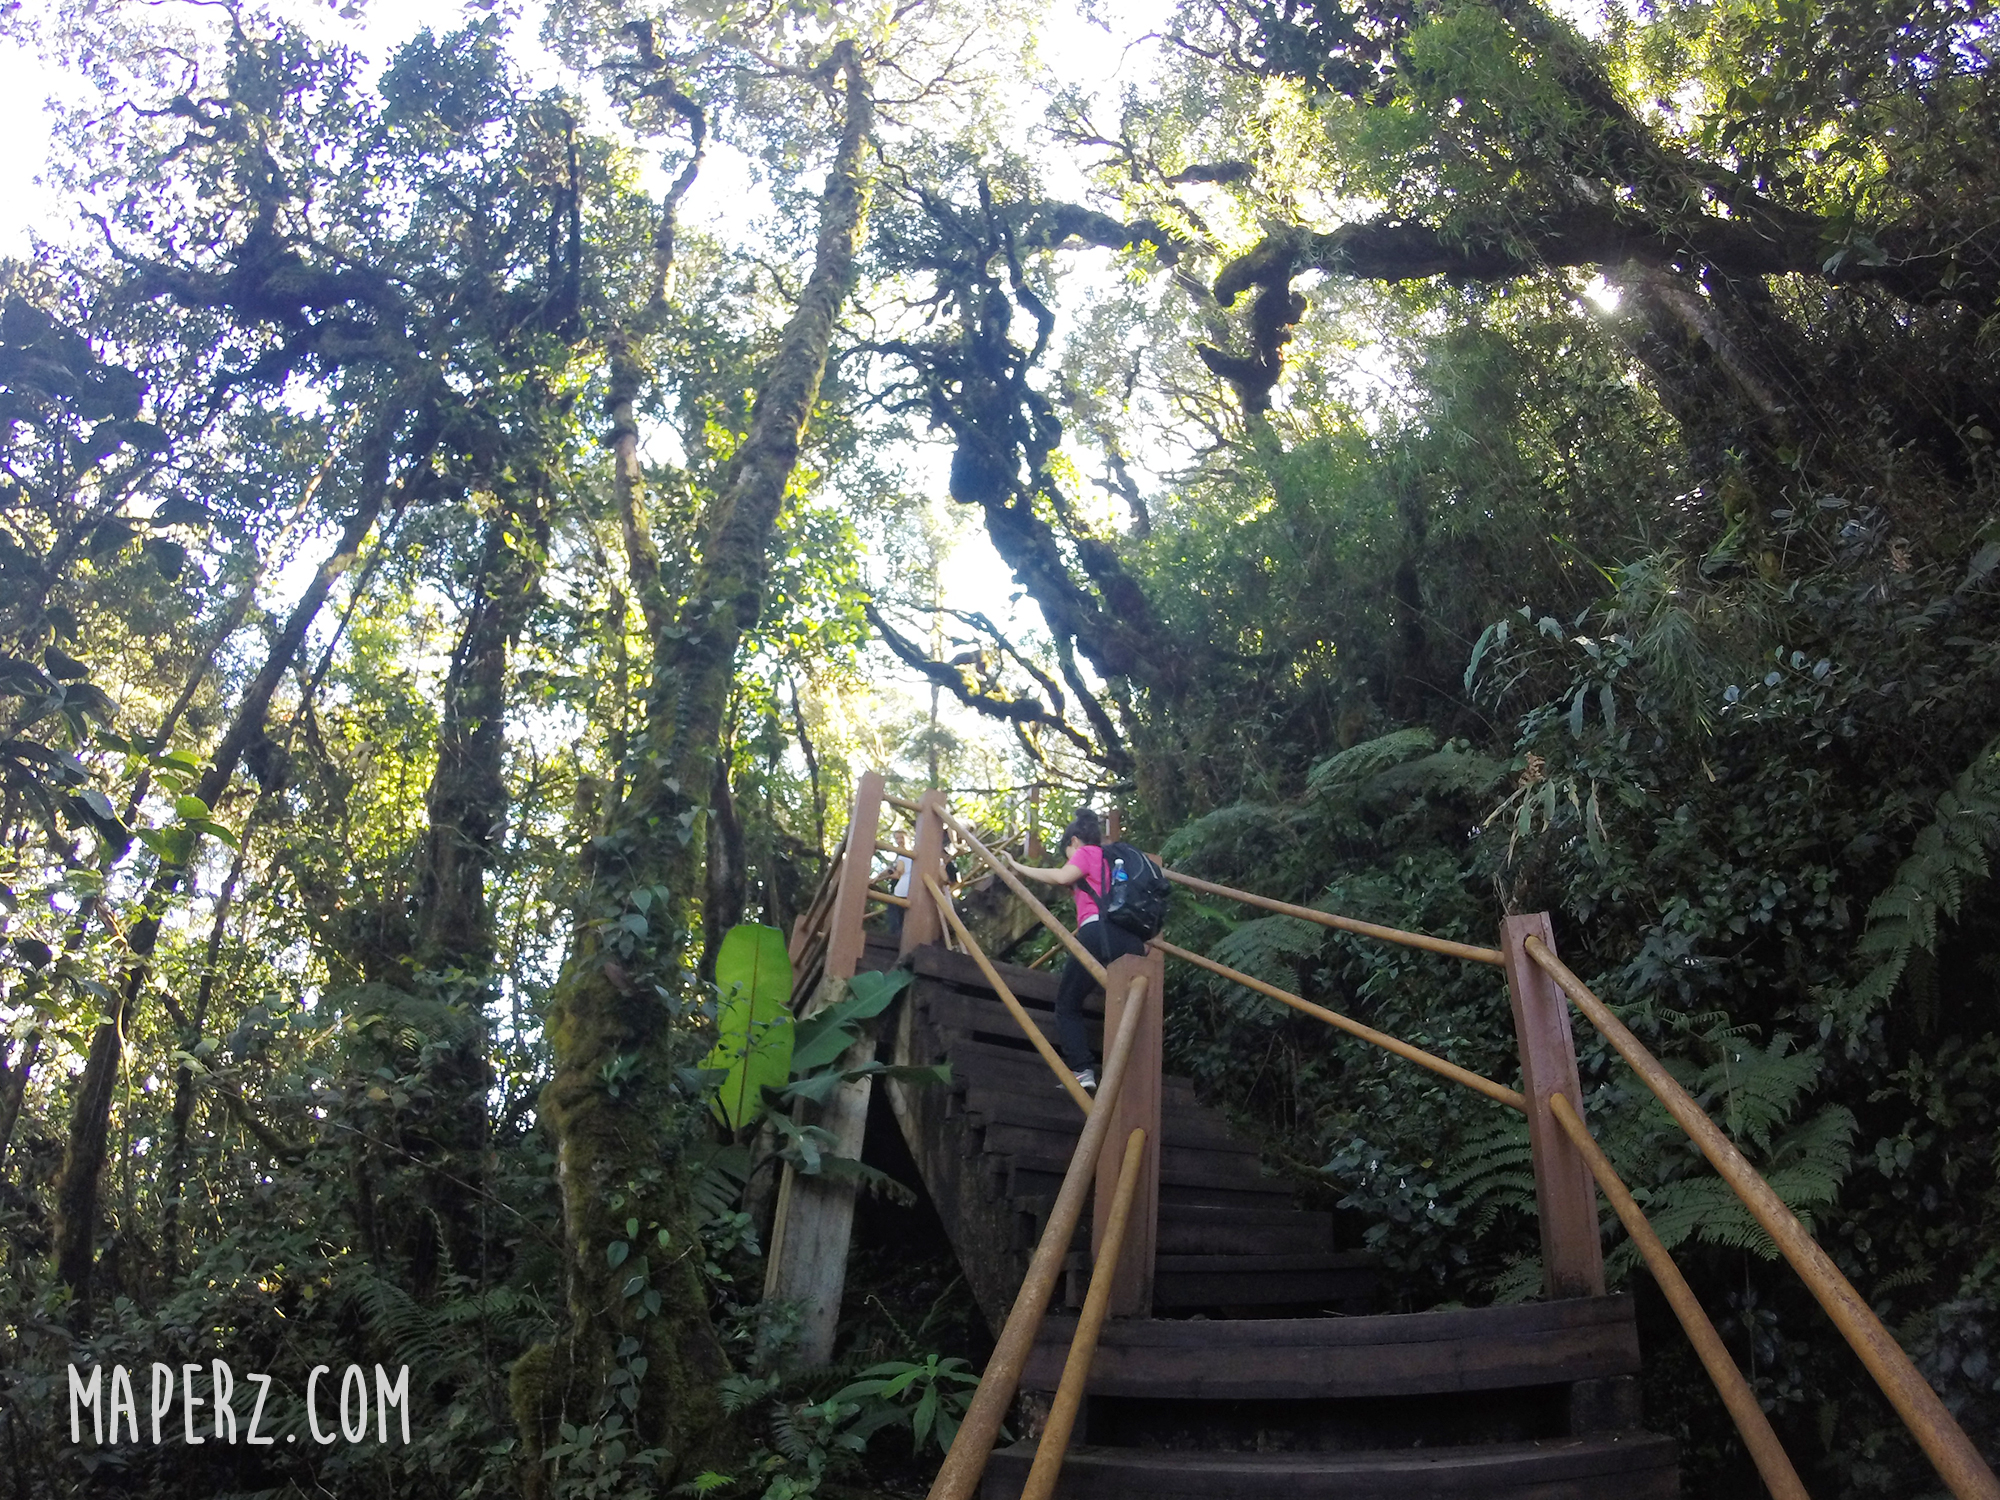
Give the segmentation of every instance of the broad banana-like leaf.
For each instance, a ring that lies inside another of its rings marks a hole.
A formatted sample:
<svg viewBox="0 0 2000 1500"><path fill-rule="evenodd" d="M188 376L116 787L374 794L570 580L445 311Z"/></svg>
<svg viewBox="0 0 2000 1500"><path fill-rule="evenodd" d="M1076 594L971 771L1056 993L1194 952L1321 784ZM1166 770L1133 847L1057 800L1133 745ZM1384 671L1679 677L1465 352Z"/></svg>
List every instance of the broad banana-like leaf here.
<svg viewBox="0 0 2000 1500"><path fill-rule="evenodd" d="M798 1022L791 1064L793 1073L802 1076L837 1061L859 1035L861 1024L881 1014L913 977L907 969L885 972L861 971L846 983L846 996Z"/></svg>
<svg viewBox="0 0 2000 1500"><path fill-rule="evenodd" d="M763 1089L784 1087L789 1079L793 1042L793 1023L789 1008L793 976L783 936L775 927L744 923L728 930L716 960L715 977L720 997L717 1042L703 1066L727 1070L713 1104L716 1114L734 1131L760 1119L765 1109Z"/></svg>

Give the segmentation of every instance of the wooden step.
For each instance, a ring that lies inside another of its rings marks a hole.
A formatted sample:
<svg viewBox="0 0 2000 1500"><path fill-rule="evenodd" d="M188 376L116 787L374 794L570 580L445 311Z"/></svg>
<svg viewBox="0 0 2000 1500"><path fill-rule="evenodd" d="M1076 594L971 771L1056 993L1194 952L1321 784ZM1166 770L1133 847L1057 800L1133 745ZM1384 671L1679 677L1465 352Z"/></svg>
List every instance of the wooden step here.
<svg viewBox="0 0 2000 1500"><path fill-rule="evenodd" d="M1379 1500L1431 1500L1435 1497L1478 1497L1482 1500L1679 1500L1676 1448L1671 1439L1641 1432L1597 1437L1395 1450L1272 1453L1076 1447L1069 1454L1054 1492L1055 1500ZM1034 1456L1034 1445L1023 1443L993 1453L981 1490L982 1500L1016 1500Z"/></svg>
<svg viewBox="0 0 2000 1500"><path fill-rule="evenodd" d="M1161 1181L1235 1188L1246 1178L1257 1178L1259 1168L1255 1152L1241 1146L1217 1148L1176 1146L1169 1141L1162 1146ZM1027 1125L993 1122L983 1128L983 1148L988 1151L1027 1159L1060 1163L1066 1168L1078 1137L1075 1131L1067 1134Z"/></svg>
<svg viewBox="0 0 2000 1500"><path fill-rule="evenodd" d="M1224 1182L1213 1181L1213 1176L1190 1164L1177 1172L1172 1162L1163 1159L1159 1190L1162 1213L1168 1204L1208 1206L1291 1207L1291 1191L1282 1184L1248 1175ZM1068 1160L1043 1157L1005 1156L1009 1182L1008 1195L1016 1199L1056 1195L1069 1165Z"/></svg>
<svg viewBox="0 0 2000 1500"><path fill-rule="evenodd" d="M1038 1073L1030 1069L1011 1071L1004 1080L985 1068L960 1079L954 1070L968 1112L980 1116L985 1123L1007 1123L1066 1133L1072 1137L1079 1133L1085 1116L1044 1063ZM1162 1135L1164 1145L1255 1153L1254 1145L1232 1130L1217 1112L1163 1100Z"/></svg>
<svg viewBox="0 0 2000 1500"><path fill-rule="evenodd" d="M1269 1400L1414 1395L1533 1386L1634 1374L1641 1365L1630 1296L1620 1295L1500 1307L1361 1317L1222 1320L1117 1319L1105 1325L1087 1387L1094 1394L1171 1399ZM1050 1316L1021 1378L1024 1389L1053 1390L1075 1326L1074 1318Z"/></svg>
<svg viewBox="0 0 2000 1500"><path fill-rule="evenodd" d="M1163 1205L1158 1221L1157 1255L1238 1255L1326 1253L1334 1249L1331 1215L1300 1210L1236 1210L1195 1205Z"/></svg>
<svg viewBox="0 0 2000 1500"><path fill-rule="evenodd" d="M933 988L918 996L920 1014L939 1032L1012 1046L1016 1043L1032 1053L1032 1045L1011 1012L995 1001L968 997L955 991ZM1058 1030L1053 1011L1024 1007L1025 1012L1052 1044L1058 1042ZM1101 1047L1102 1017L1086 1015L1086 1030L1094 1050Z"/></svg>
<svg viewBox="0 0 2000 1500"><path fill-rule="evenodd" d="M947 984L988 996L992 1004L999 1006L998 997L993 997L984 975L971 957L933 945L917 948L911 956L910 967L918 977L943 981ZM996 964L995 968L1014 994L1025 1003L1052 1006L1060 983L1057 975L1012 964Z"/></svg>
<svg viewBox="0 0 2000 1500"><path fill-rule="evenodd" d="M1337 1252L1303 1256L1208 1256L1156 1257L1154 1308L1162 1313L1210 1310L1235 1320L1251 1309L1322 1312L1363 1310L1381 1280L1376 1257L1364 1252ZM1257 1261L1284 1263L1257 1268ZM1180 1262L1179 1268L1169 1268L1169 1260Z"/></svg>

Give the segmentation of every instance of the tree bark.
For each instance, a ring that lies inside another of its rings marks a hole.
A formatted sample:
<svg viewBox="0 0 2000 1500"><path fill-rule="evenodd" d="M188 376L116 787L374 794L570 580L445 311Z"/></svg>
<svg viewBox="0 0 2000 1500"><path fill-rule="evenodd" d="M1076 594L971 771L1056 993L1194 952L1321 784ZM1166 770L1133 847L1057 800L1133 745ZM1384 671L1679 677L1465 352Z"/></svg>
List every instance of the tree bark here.
<svg viewBox="0 0 2000 1500"><path fill-rule="evenodd" d="M41 1047L42 1033L38 1029L29 1032L22 1044L18 1061L9 1060L12 1065L0 1067L0 1181L4 1181L5 1162L14 1129L24 1102L25 1092Z"/></svg>
<svg viewBox="0 0 2000 1500"><path fill-rule="evenodd" d="M691 1472L727 1441L716 1382L727 1368L697 1268L687 1180L661 1152L662 1124L686 1117L674 1073L691 1056L682 1017L692 1010L690 913L702 887L702 821L741 634L760 614L776 523L817 395L835 322L848 294L868 203L862 156L873 118L873 102L851 41L836 45L826 71L844 79L842 121L824 194L813 269L760 387L730 484L718 503L700 566L672 628L658 631L631 789L596 845L589 910L556 988L549 1029L556 1070L540 1106L556 1144L568 1268L568 1327L562 1344L533 1350L514 1367L513 1398L536 1490L549 1478L539 1459L558 1419L588 1420L614 1408L612 1375L645 1360L623 1401L640 1444L666 1446L679 1472Z"/></svg>
<svg viewBox="0 0 2000 1500"><path fill-rule="evenodd" d="M703 951L699 970L704 978L712 978L717 955L729 928L743 922L748 899L747 851L741 821L736 808L730 780L730 757L725 749L714 757L711 786L706 865L706 892L703 908Z"/></svg>
<svg viewBox="0 0 2000 1500"><path fill-rule="evenodd" d="M478 583L446 678L435 768L426 799L428 829L417 886L417 957L423 968L455 968L483 975L492 962L493 936L484 886L509 802L504 777L508 655L539 595L547 523L533 500L508 508L487 524Z"/></svg>

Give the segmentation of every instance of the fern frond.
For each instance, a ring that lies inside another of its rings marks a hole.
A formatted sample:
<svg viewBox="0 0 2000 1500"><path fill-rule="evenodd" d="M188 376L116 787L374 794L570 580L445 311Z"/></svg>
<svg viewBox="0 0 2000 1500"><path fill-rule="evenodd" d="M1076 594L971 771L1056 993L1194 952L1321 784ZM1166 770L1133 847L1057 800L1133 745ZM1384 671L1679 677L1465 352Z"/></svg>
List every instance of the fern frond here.
<svg viewBox="0 0 2000 1500"><path fill-rule="evenodd" d="M1722 1045L1722 1059L1700 1073L1696 1089L1702 1097L1720 1099L1725 1129L1740 1142L1749 1141L1760 1151L1770 1150L1773 1129L1792 1115L1801 1096L1819 1079L1824 1063L1817 1051L1791 1051L1792 1037L1780 1032L1762 1049L1731 1036Z"/></svg>
<svg viewBox="0 0 2000 1500"><path fill-rule="evenodd" d="M1313 765L1307 775L1308 792L1314 796L1338 795L1361 785L1387 770L1435 748L1437 743L1435 734L1426 727L1403 728L1355 745Z"/></svg>
<svg viewBox="0 0 2000 1500"><path fill-rule="evenodd" d="M1844 1027L1854 1031L1893 996L1914 952L1934 953L1942 924L1957 919L1968 884L1985 878L1990 870L1986 851L2000 841L2000 740L1989 744L1935 804L1933 822L1920 830L1890 883L1869 906L1864 930L1855 946L1856 957L1878 959L1853 986L1823 995Z"/></svg>
<svg viewBox="0 0 2000 1500"><path fill-rule="evenodd" d="M1213 945L1209 958L1285 989L1297 984L1297 961L1318 955L1326 939L1326 930L1302 919L1286 916L1275 916L1244 922Z"/></svg>

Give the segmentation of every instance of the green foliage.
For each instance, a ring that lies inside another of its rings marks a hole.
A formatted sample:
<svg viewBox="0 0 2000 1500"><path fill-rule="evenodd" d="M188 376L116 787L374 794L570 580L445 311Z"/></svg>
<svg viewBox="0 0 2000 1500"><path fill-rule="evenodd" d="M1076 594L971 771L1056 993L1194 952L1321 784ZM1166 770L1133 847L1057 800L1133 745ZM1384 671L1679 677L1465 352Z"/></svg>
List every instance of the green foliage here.
<svg viewBox="0 0 2000 1500"><path fill-rule="evenodd" d="M790 1076L795 1031L790 1010L792 975L783 935L774 928L752 924L734 926L725 937L716 964L716 983L720 996L716 1025L719 1039L702 1066L725 1072L712 1106L718 1117L736 1131L753 1122L764 1113L764 1089L781 1087Z"/></svg>
<svg viewBox="0 0 2000 1500"><path fill-rule="evenodd" d="M1825 997L1830 1019L1851 1033L1892 1000L1912 956L1935 953L1942 924L1957 918L1968 885L1988 876L1987 850L2000 840L2000 747L1989 745L1937 800L1934 821L1920 830L1888 886L1871 901L1855 953L1873 962L1858 982L1843 990L1830 988Z"/></svg>

